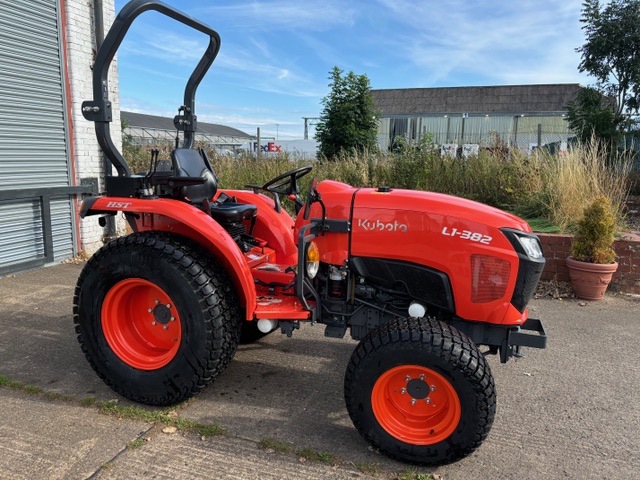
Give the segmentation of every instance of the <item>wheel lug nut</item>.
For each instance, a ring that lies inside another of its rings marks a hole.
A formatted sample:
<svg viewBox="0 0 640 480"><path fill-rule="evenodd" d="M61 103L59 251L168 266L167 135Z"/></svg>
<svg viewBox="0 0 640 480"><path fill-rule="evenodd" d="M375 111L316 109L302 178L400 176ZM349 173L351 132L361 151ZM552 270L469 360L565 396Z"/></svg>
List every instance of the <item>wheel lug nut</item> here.
<svg viewBox="0 0 640 480"><path fill-rule="evenodd" d="M435 385L431 385L430 389L432 392L436 391L436 387Z"/></svg>
<svg viewBox="0 0 640 480"><path fill-rule="evenodd" d="M407 375L405 378L405 381L408 382L411 380L411 377Z"/></svg>
<svg viewBox="0 0 640 480"><path fill-rule="evenodd" d="M149 314L150 313L153 311L150 307L148 310Z"/></svg>
<svg viewBox="0 0 640 480"><path fill-rule="evenodd" d="M161 303L160 302L157 298L155 301L156 306L157 305Z"/></svg>
<svg viewBox="0 0 640 480"><path fill-rule="evenodd" d="M164 330L168 330L168 326L166 325L164 325L163 328Z"/></svg>
<svg viewBox="0 0 640 480"><path fill-rule="evenodd" d="M430 398L426 398L426 403L429 404L431 403L431 399Z"/></svg>
<svg viewBox="0 0 640 480"><path fill-rule="evenodd" d="M158 323L156 321L152 321L151 325L152 323L152 326L154 326Z"/></svg>
<svg viewBox="0 0 640 480"><path fill-rule="evenodd" d="M414 399L412 399L411 404L412 406L416 404L416 400Z"/></svg>
<svg viewBox="0 0 640 480"><path fill-rule="evenodd" d="M422 373L419 378L420 378L420 380L424 381L425 377L424 373L423 375Z"/></svg>
<svg viewBox="0 0 640 480"><path fill-rule="evenodd" d="M401 394L405 394L406 393L406 389L404 388L401 389Z"/></svg>
<svg viewBox="0 0 640 480"><path fill-rule="evenodd" d="M171 304L167 304L166 306L167 308L171 308Z"/></svg>
<svg viewBox="0 0 640 480"><path fill-rule="evenodd" d="M175 321L175 317L172 316L170 319L170 321Z"/></svg>

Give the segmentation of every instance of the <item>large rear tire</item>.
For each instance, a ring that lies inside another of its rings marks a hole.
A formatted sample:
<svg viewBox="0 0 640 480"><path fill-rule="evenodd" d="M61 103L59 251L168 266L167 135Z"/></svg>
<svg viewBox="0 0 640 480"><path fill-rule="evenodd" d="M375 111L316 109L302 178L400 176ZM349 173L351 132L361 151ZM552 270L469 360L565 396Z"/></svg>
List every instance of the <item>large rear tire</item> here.
<svg viewBox="0 0 640 480"><path fill-rule="evenodd" d="M241 309L231 278L221 265L201 246L183 237L159 232L144 232L117 239L101 248L86 264L79 278L74 297L74 320L79 342L91 366L107 385L126 398L151 405L170 405L186 399L197 393L219 376L229 364L236 350L240 335Z"/></svg>
<svg viewBox="0 0 640 480"><path fill-rule="evenodd" d="M377 328L365 336L353 352L345 377L345 399L351 419L361 435L382 452L402 461L423 465L435 465L453 462L473 452L487 436L494 418L496 402L493 378L484 357L473 342L458 330L439 321L423 318L409 318L392 321Z"/></svg>

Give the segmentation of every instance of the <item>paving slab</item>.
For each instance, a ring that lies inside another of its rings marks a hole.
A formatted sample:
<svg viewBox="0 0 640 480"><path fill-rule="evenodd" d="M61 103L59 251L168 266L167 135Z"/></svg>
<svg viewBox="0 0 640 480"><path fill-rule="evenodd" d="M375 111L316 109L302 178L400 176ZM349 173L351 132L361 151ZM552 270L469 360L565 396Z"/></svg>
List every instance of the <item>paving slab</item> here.
<svg viewBox="0 0 640 480"><path fill-rule="evenodd" d="M51 401L38 396L0 388L0 401L2 416L0 423L0 478L13 480L62 479L75 479L88 478L127 448L127 444L146 432L151 426L143 422L128 420L120 420L100 414L96 410L57 401Z"/></svg>
<svg viewBox="0 0 640 480"><path fill-rule="evenodd" d="M292 456L266 452L258 449L255 444L239 439L223 437L201 440L190 435L185 437L179 434L158 434L149 439L142 447L125 452L109 467L100 471L96 479L122 479L189 480L196 478L252 480L283 480L363 479L375 478L356 471L334 466L301 461Z"/></svg>

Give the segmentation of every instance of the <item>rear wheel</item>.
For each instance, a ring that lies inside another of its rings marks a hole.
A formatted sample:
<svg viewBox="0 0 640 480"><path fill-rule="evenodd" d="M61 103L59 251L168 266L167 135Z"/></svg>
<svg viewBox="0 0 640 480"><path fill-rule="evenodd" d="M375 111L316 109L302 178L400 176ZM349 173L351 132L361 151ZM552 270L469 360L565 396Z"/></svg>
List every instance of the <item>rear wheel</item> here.
<svg viewBox="0 0 640 480"><path fill-rule="evenodd" d="M424 318L411 318L392 321L370 332L359 344L352 355L345 377L345 399L349 413L357 429L372 445L388 455L403 461L424 465L436 465L455 461L473 452L488 435L495 413L495 392L493 378L484 357L473 342L458 330L438 321Z"/></svg>
<svg viewBox="0 0 640 480"><path fill-rule="evenodd" d="M74 300L74 320L80 344L91 365L105 383L121 395L138 402L156 405L167 405L181 401L198 392L222 373L233 357L239 340L241 315L238 299L229 275L202 247L182 237L158 232L145 232L118 239L106 245L93 256L84 268L77 285Z"/></svg>

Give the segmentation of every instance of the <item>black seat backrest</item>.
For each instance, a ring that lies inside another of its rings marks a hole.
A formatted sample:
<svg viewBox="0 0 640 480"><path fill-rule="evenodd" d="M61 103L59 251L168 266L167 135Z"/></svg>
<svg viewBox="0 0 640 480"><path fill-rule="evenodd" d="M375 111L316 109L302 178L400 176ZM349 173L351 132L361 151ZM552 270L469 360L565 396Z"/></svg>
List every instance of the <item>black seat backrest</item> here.
<svg viewBox="0 0 640 480"><path fill-rule="evenodd" d="M173 175L176 177L200 177L205 179L204 183L199 185L185 186L179 188L178 194L178 198L182 200L187 200L194 204L200 205L205 200L211 199L217 193L217 179L209 163L196 151L192 149L183 148L179 148L171 151L171 156L173 163Z"/></svg>

